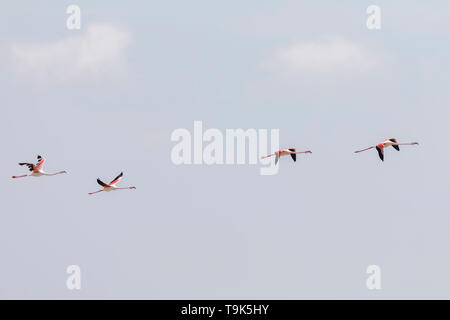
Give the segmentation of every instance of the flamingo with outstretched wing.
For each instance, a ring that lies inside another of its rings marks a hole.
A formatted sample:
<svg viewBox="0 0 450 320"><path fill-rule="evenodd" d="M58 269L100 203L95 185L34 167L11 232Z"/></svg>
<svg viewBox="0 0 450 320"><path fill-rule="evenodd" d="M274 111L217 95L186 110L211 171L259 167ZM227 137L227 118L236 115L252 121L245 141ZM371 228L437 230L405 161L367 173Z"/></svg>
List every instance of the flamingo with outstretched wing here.
<svg viewBox="0 0 450 320"><path fill-rule="evenodd" d="M122 171L119 175L108 184L105 183L98 178L96 182L104 188L102 189L94 192L90 192L89 195L90 195L105 191L106 192L114 191L118 190L129 189L135 189L137 188L133 186L127 187L116 187L116 185L123 177L123 173Z"/></svg>
<svg viewBox="0 0 450 320"><path fill-rule="evenodd" d="M418 142L402 143L398 143L396 139L394 138L390 138L392 139L387 139L380 143L374 146L369 147L364 149L355 151L355 153L359 153L365 151L370 150L374 148L376 149L381 160L384 161L384 151L387 147L391 146L398 151L400 151L400 145L418 145Z"/></svg>
<svg viewBox="0 0 450 320"><path fill-rule="evenodd" d="M68 172L66 171L62 171L54 173L47 173L43 170L43 166L46 160L45 158L39 155L37 157L38 161L37 164L29 163L19 163L19 165L23 166L27 166L30 172L31 173L23 175L17 176L12 176L12 178L21 178L30 176L35 177L48 176L52 176L60 174L64 174Z"/></svg>
<svg viewBox="0 0 450 320"><path fill-rule="evenodd" d="M270 157L275 156L275 164L277 164L279 160L280 157L283 156L290 155L295 163L296 159L296 154L300 154L313 153L309 150L305 151L297 152L295 148L286 148L288 149L283 149L279 150L272 154L265 156L261 157L261 159L264 159Z"/></svg>

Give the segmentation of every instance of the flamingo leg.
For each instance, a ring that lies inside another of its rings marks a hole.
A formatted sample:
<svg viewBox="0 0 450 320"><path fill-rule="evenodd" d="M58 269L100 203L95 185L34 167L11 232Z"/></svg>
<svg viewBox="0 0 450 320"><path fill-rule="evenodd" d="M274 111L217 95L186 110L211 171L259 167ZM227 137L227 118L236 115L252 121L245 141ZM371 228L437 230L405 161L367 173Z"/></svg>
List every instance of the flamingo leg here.
<svg viewBox="0 0 450 320"><path fill-rule="evenodd" d="M355 153L357 153L369 150L375 148L375 146L374 146L360 150L355 151Z"/></svg>
<svg viewBox="0 0 450 320"><path fill-rule="evenodd" d="M29 176L27 173L26 175L16 176L12 176L12 178L15 178L13 179L18 178L28 177Z"/></svg>
<svg viewBox="0 0 450 320"><path fill-rule="evenodd" d="M90 192L89 195L91 195L104 191L103 189L101 190L99 190L94 192Z"/></svg>

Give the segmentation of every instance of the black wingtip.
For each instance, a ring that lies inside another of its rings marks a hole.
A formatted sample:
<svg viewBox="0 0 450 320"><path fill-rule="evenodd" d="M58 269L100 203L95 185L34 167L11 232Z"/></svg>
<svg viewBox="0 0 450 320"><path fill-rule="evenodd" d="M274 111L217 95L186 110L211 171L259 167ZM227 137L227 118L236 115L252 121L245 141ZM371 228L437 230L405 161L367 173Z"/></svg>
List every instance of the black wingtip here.
<svg viewBox="0 0 450 320"><path fill-rule="evenodd" d="M97 183L102 186L104 187L107 185L103 182L98 178L97 179Z"/></svg>
<svg viewBox="0 0 450 320"><path fill-rule="evenodd" d="M384 156L383 151L380 147L376 146L376 149L378 153L379 157L383 162L384 160Z"/></svg>

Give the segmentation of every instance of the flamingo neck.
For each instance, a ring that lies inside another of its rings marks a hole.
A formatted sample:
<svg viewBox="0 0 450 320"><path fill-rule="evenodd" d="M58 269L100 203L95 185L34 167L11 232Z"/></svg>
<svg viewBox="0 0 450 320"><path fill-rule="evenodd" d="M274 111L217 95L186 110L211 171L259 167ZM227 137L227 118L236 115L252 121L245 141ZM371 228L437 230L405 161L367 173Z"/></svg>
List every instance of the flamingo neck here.
<svg viewBox="0 0 450 320"><path fill-rule="evenodd" d="M397 143L393 145L415 145L419 143L415 142L412 142L410 143Z"/></svg>
<svg viewBox="0 0 450 320"><path fill-rule="evenodd" d="M44 173L44 172L41 174L48 176L55 176L55 175L67 173L64 171L59 171L61 172L51 173Z"/></svg>

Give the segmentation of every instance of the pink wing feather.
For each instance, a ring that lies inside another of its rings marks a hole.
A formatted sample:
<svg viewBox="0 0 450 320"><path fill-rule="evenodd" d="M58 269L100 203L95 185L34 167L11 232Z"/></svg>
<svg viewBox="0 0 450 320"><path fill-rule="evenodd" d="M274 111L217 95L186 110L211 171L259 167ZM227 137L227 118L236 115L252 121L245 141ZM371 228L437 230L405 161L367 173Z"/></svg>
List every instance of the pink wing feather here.
<svg viewBox="0 0 450 320"><path fill-rule="evenodd" d="M38 162L36 166L37 171L38 170L42 170L44 164L46 160L45 158L40 156L39 154L38 157Z"/></svg>

